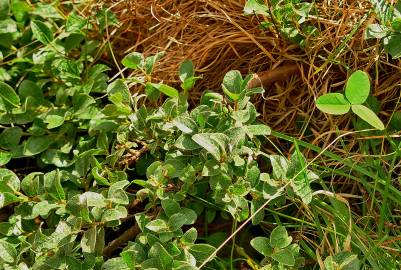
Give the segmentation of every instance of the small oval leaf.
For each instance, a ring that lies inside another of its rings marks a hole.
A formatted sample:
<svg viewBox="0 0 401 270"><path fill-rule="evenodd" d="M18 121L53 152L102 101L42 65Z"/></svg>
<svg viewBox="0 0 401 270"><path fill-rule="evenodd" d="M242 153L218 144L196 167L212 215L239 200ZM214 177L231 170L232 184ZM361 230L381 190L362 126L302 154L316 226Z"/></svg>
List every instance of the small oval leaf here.
<svg viewBox="0 0 401 270"><path fill-rule="evenodd" d="M343 94L339 93L330 93L322 96L317 99L316 104L317 108L323 112L335 115L341 115L347 113L350 109L350 104L345 98Z"/></svg>
<svg viewBox="0 0 401 270"><path fill-rule="evenodd" d="M178 91L174 88L170 86L163 84L162 83L159 87L159 91L170 97L178 97L179 95Z"/></svg>
<svg viewBox="0 0 401 270"><path fill-rule="evenodd" d="M5 83L0 81L0 98L2 98L4 102L11 105L15 107L18 107L20 104L20 99L12 87Z"/></svg>
<svg viewBox="0 0 401 270"><path fill-rule="evenodd" d="M366 107L362 105L352 105L352 111L357 115L363 120L370 124L372 126L376 128L376 129L383 130L385 129L385 127L383 123L373 111Z"/></svg>
<svg viewBox="0 0 401 270"><path fill-rule="evenodd" d="M31 27L33 34L34 37L42 43L45 44L49 44L53 39L53 33L49 27L44 23L40 21L36 20L33 20L31 23Z"/></svg>
<svg viewBox="0 0 401 270"><path fill-rule="evenodd" d="M349 102L356 105L364 103L368 97L370 92L370 82L368 74L363 71L359 70L355 72L354 72L349 78L346 85L345 91L345 95Z"/></svg>

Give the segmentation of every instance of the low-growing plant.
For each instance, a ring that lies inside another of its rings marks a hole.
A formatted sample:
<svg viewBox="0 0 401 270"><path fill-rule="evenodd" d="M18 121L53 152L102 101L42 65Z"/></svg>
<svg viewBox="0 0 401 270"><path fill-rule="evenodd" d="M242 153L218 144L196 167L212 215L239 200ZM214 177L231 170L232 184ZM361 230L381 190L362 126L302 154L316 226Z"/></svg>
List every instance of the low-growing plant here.
<svg viewBox="0 0 401 270"><path fill-rule="evenodd" d="M374 11L377 15L379 23L375 23L371 24L366 28L365 35L365 39L372 39L374 38L382 40L385 52L391 55L393 59L401 58L401 3L396 0L394 5L385 0L370 0L373 7Z"/></svg>
<svg viewBox="0 0 401 270"><path fill-rule="evenodd" d="M106 9L99 9L85 15L77 12L79 3L64 2L49 4L32 1L0 1L0 26L0 50L0 187L0 269L205 269L237 269L242 266L254 269L310 269L319 263L328 269L359 269L360 265L378 269L399 264L399 260L387 252L386 239L365 233L364 223L354 216L346 199L335 193L326 180L334 174L358 181L367 192L383 194L384 199L372 202L371 209L379 208L387 216L387 209L400 208L401 192L389 182L384 169L377 170L371 165L361 166L330 151L274 131L258 120L258 113L250 98L264 92L262 88L247 89L251 75L243 77L239 71L230 71L224 76L221 92L203 91L198 104L189 104L187 100L196 81L200 79L191 61L184 61L179 70L180 85L169 85L154 79L151 73L164 54L146 55L136 51L120 60L126 70L118 73L122 78L109 79L116 69L107 63L107 55L113 56L107 36L111 25L119 25L113 13ZM359 72L347 83L348 90L342 98L349 104L321 104L326 109L363 106L369 93L369 81L366 74ZM272 136L286 141L293 151L287 156L281 153L278 147L264 151ZM323 156L331 161L341 162L345 167L335 168L315 161ZM310 151L317 152L311 163L303 154ZM382 163L394 167L396 155ZM384 217L377 227L378 234L383 232Z"/></svg>
<svg viewBox="0 0 401 270"><path fill-rule="evenodd" d="M383 123L371 109L363 105L368 99L370 92L370 81L367 73L360 71L356 71L351 75L347 81L345 89L345 95L341 93L330 93L319 97L316 101L317 108L323 112L335 115L342 115L348 113L350 110L365 121L375 128L381 130L385 128Z"/></svg>
<svg viewBox="0 0 401 270"><path fill-rule="evenodd" d="M286 39L296 43L303 47L305 46L305 40L307 36L317 34L317 28L307 22L309 15L313 13L313 9L314 3L300 0L281 1L275 0L268 1L258 0L247 0L247 1L244 7L244 15L260 15L267 19L260 23L260 27L263 29L268 29L276 31Z"/></svg>

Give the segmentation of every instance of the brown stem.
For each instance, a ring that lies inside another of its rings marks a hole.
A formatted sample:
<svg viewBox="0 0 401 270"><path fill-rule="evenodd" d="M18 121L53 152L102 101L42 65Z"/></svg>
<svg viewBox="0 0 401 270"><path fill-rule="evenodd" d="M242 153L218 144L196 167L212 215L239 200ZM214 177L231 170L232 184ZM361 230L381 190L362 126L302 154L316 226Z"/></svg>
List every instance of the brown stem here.
<svg viewBox="0 0 401 270"><path fill-rule="evenodd" d="M121 235L117 238L110 242L103 250L103 256L108 257L109 257L120 247L124 245L129 241L133 239L140 231L138 224L136 223L135 225L131 227L127 230Z"/></svg>
<svg viewBox="0 0 401 270"><path fill-rule="evenodd" d="M280 81L284 81L290 78L291 76L296 75L300 73L300 70L297 64L289 64L274 69L254 74L254 76L248 83L247 88L249 89L258 87L262 86L266 88L267 87L276 82Z"/></svg>

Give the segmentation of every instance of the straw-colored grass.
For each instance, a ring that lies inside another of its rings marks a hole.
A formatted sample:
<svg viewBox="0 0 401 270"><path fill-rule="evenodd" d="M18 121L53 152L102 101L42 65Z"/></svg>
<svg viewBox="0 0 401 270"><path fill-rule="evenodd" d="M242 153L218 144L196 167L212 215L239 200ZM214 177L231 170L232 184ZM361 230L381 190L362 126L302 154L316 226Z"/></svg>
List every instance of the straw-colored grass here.
<svg viewBox="0 0 401 270"><path fill-rule="evenodd" d="M166 55L155 69L154 80L172 83L177 82L177 71L180 63L187 58L193 60L197 67L197 72L205 77L197 85L191 94L191 100L196 101L205 89L219 90L222 79L226 72L233 69L239 70L244 74L269 70L288 64L297 64L302 72L297 76L283 74L284 80L269 86L263 98L261 95L255 103L264 120L273 128L288 133L302 135L304 125L317 137L339 125L345 129L349 124L349 117L337 117L325 116L315 110L314 99L325 92L341 90L347 77L347 71L362 69L376 75L372 78L374 87L373 92L382 102L385 109L380 115L386 119L396 107L385 105L397 97L398 88L397 84L401 76L399 61L379 60L380 46L379 42L366 42L363 38L363 29L366 24L375 20L374 15L367 15L370 7L367 1L319 1L316 6L317 10L316 15L309 18L309 22L319 29L319 35L308 38L306 50L285 40L272 30L264 32L258 28L259 22L265 18L243 15L244 1L234 0L201 0L187 1L169 0L165 1L149 0L119 1L112 9L117 13L122 25L118 32L111 37L115 52L120 58L131 51L139 51L147 55L166 50ZM331 141L336 134L324 137L325 143Z"/></svg>

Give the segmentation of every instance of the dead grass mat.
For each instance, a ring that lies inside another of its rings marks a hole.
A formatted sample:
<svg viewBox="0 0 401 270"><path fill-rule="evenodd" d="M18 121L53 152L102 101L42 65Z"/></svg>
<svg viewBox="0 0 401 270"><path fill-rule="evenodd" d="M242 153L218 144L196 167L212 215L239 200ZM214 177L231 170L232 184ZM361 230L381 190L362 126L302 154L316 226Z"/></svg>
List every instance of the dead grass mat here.
<svg viewBox="0 0 401 270"><path fill-rule="evenodd" d="M128 0L113 3L113 11L116 12L122 24L116 33L110 37L115 54L119 60L129 52L138 51L148 55L163 51L167 52L155 70L154 80L173 84L177 83L177 73L180 63L186 59L192 59L196 65L198 74L203 74L203 78L191 93L190 98L195 103L206 89L220 90L221 81L227 71L235 69L239 70L244 74L271 70L284 65L298 65L300 73L296 75L283 73L279 81L267 86L265 95L256 97L254 101L264 121L274 129L303 138L310 136L312 142L323 147L337 137L336 126L340 126L343 131L351 127L351 118L325 115L316 110L314 102L317 97L327 92L342 91L348 73L360 68L371 74L373 93L382 103L381 118L386 122L394 111L399 110L399 85L401 81L400 61L387 59L379 42L374 41L367 42L363 37L364 27L375 20L374 14L367 15L370 7L367 1L336 1L326 0L316 3L317 13L307 21L319 29L319 35L308 38L306 50L287 41L273 31L263 31L258 28L259 22L265 18L243 15L244 0L194 0L190 1L168 0Z"/></svg>

